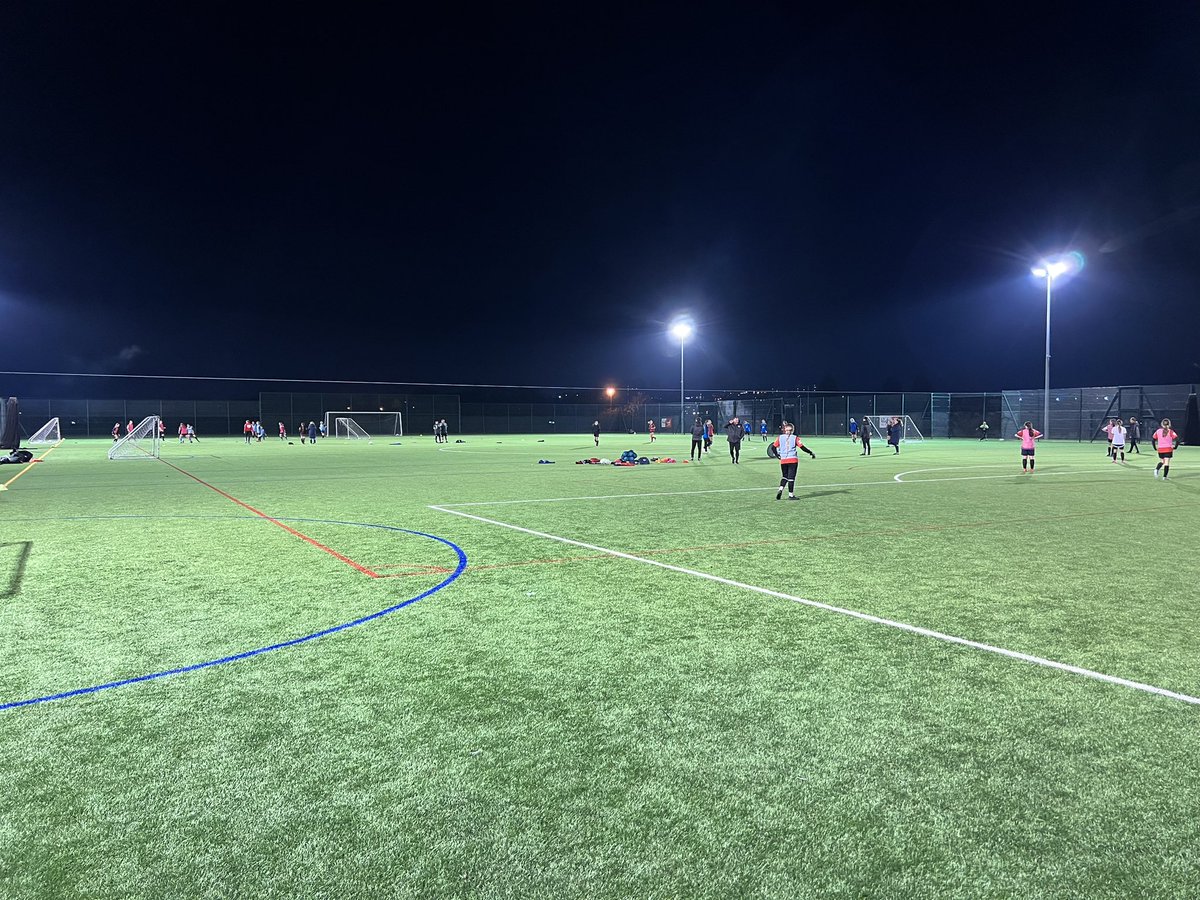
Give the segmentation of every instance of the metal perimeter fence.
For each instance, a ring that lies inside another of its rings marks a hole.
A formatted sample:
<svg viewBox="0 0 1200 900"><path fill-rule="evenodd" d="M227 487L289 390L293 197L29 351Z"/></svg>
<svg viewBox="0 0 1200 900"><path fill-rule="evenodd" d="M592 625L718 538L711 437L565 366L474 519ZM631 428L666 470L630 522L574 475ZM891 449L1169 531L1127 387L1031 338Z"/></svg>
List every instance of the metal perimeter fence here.
<svg viewBox="0 0 1200 900"><path fill-rule="evenodd" d="M457 394L403 393L261 392L255 400L21 399L21 433L26 437L52 418L59 417L63 437L101 437L110 434L114 424L158 414L166 423L168 436L174 436L178 423L192 424L199 435L241 435L245 419L262 421L269 436L276 433L278 421L292 434L309 421L320 422L329 410L401 412L405 435L429 435L434 422L445 418L451 434L590 434L596 422L604 433L645 433L651 420L661 433L688 431L695 418L711 419L718 429L735 416L750 422L756 435L764 421L773 434L784 420L795 423L802 435L847 435L851 418L861 422L865 416L909 416L924 437L1010 439L1027 419L1052 439L1093 441L1109 417L1136 418L1146 424L1170 417L1187 443L1199 443L1194 384L1076 388L1051 390L1049 422L1043 422L1043 390L966 393L893 392L889 393L804 392L767 396L765 392L690 398L683 403L650 398L633 391L629 401L593 402L534 402L474 401Z"/></svg>

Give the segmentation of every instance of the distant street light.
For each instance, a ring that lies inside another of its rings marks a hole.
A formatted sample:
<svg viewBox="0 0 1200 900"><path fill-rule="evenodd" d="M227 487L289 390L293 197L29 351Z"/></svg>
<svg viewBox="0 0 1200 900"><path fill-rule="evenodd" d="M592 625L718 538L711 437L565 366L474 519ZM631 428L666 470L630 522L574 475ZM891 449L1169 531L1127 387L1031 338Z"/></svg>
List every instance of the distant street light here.
<svg viewBox="0 0 1200 900"><path fill-rule="evenodd" d="M1083 263L1082 254L1070 253L1052 260L1044 260L1037 266L1031 269L1031 273L1034 277L1046 280L1046 319L1045 342L1044 403L1042 430L1044 435L1049 435L1050 373L1050 332L1052 295L1055 279L1082 268Z"/></svg>
<svg viewBox="0 0 1200 900"><path fill-rule="evenodd" d="M615 388L611 387L606 388L605 392L609 400L611 406L614 397L616 392Z"/></svg>
<svg viewBox="0 0 1200 900"><path fill-rule="evenodd" d="M683 430L685 413L684 376L684 346L686 342L694 333L694 324L689 318L679 317L672 323L669 330L671 335L678 339L680 343L680 383L681 399L680 434Z"/></svg>

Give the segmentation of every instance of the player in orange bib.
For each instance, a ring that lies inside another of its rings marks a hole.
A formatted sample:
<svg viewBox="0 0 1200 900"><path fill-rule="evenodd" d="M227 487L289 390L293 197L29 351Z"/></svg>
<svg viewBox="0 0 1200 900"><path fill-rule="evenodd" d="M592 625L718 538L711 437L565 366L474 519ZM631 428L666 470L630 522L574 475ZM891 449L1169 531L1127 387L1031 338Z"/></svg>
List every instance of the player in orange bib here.
<svg viewBox="0 0 1200 900"><path fill-rule="evenodd" d="M1152 440L1159 456L1159 460L1153 473L1156 479L1161 476L1164 480L1168 477L1171 459L1178 444L1178 434L1172 429L1170 419L1164 418L1161 422L1161 427L1155 431Z"/></svg>
<svg viewBox="0 0 1200 900"><path fill-rule="evenodd" d="M781 500L785 486L788 490L789 500L797 500L794 492L799 452L803 451L815 460L815 453L806 447L794 433L794 426L785 421L782 425L782 433L773 443L781 464L781 478L779 488L775 500Z"/></svg>

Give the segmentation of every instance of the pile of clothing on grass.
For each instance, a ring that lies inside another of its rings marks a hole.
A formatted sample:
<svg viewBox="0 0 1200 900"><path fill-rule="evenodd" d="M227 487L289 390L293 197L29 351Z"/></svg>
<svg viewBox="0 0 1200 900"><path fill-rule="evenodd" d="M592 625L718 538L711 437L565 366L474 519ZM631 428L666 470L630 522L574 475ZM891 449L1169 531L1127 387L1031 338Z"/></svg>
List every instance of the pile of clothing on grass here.
<svg viewBox="0 0 1200 900"><path fill-rule="evenodd" d="M639 457L635 450L627 450L622 453L620 458L616 460L611 460L595 457L587 459L577 460L575 464L586 465L610 465L624 467L631 467L639 465L648 465L652 463L674 463L680 461L670 457L660 457L649 458L644 456Z"/></svg>

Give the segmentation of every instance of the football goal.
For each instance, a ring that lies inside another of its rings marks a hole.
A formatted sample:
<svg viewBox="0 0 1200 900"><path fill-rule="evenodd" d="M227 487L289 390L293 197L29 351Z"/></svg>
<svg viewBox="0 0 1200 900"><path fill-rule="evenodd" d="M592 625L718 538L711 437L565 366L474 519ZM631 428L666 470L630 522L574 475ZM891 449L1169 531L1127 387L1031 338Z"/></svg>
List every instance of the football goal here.
<svg viewBox="0 0 1200 900"><path fill-rule="evenodd" d="M114 443L108 451L108 459L149 459L160 458L159 416L153 415L142 420L131 432Z"/></svg>
<svg viewBox="0 0 1200 900"><path fill-rule="evenodd" d="M367 411L327 411L325 418L326 435L352 439L368 439L373 436L399 436L403 435L402 424L402 416L400 412ZM350 423L361 433L350 433ZM338 422L344 420L347 424L339 431Z"/></svg>
<svg viewBox="0 0 1200 900"><path fill-rule="evenodd" d="M365 440L370 441L371 437L353 418L340 416L335 418L334 423L334 437L352 440Z"/></svg>
<svg viewBox="0 0 1200 900"><path fill-rule="evenodd" d="M871 428L874 437L879 440L886 441L888 424L894 418L899 420L901 429L901 442L923 442L924 437L910 416L904 415L897 416L887 415L872 415L864 417Z"/></svg>
<svg viewBox="0 0 1200 900"><path fill-rule="evenodd" d="M58 444L62 439L59 417L55 417L51 419L28 439L28 443L33 444Z"/></svg>

